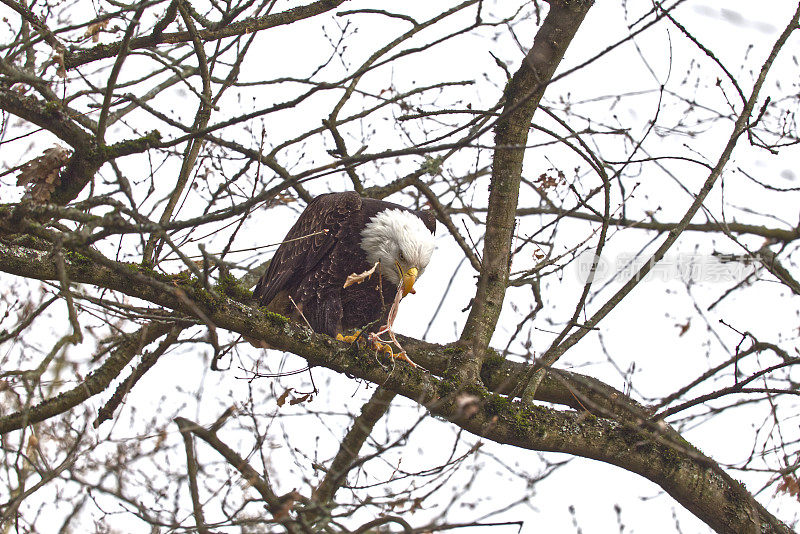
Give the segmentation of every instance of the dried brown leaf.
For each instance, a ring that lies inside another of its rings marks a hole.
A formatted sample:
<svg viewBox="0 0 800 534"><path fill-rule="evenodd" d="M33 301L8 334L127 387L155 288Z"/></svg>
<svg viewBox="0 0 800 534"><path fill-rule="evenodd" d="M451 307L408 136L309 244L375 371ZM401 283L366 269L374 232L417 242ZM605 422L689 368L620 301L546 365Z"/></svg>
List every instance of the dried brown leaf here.
<svg viewBox="0 0 800 534"><path fill-rule="evenodd" d="M154 446L153 452L159 451L162 447L164 443L165 443L168 436L167 431L162 429L158 434L158 437Z"/></svg>
<svg viewBox="0 0 800 534"><path fill-rule="evenodd" d="M279 498L279 500L281 507L274 515L274 519L279 520L288 517L289 513L292 509L295 503L300 500L301 496L295 489L287 494Z"/></svg>
<svg viewBox="0 0 800 534"><path fill-rule="evenodd" d="M277 402L278 406L281 407L285 404L287 398L293 389L292 388L288 388L278 397Z"/></svg>
<svg viewBox="0 0 800 534"><path fill-rule="evenodd" d="M87 29L84 36L87 37L91 37L93 42L98 42L100 32L108 26L110 20L105 20L92 24L90 24Z"/></svg>
<svg viewBox="0 0 800 534"><path fill-rule="evenodd" d="M267 202L267 207L271 207L279 205L288 205L292 203L296 202L297 198L290 194L291 193L282 192L277 194L274 198Z"/></svg>
<svg viewBox="0 0 800 534"><path fill-rule="evenodd" d="M679 328L679 337L681 337L685 335L689 329L691 325L691 319L688 319L686 323L684 324L676 324L675 326Z"/></svg>
<svg viewBox="0 0 800 534"><path fill-rule="evenodd" d="M56 73L59 77L64 78L66 77L66 70L65 66L64 53L60 51L53 54L53 58L57 65Z"/></svg>
<svg viewBox="0 0 800 534"><path fill-rule="evenodd" d="M17 178L17 185L21 186L25 185L28 189L27 196L38 203L48 202L53 192L60 183L60 169L67 163L71 151L61 146L57 145L44 151L43 155L29 161L22 166Z"/></svg>
<svg viewBox="0 0 800 534"><path fill-rule="evenodd" d="M313 400L312 393L307 393L298 398L294 398L288 403L291 405L295 405L299 404L308 400Z"/></svg>
<svg viewBox="0 0 800 534"><path fill-rule="evenodd" d="M778 486L777 491L783 493L785 493L791 496L796 498L800 503L800 480L795 476L788 474L783 477L781 482Z"/></svg>
<svg viewBox="0 0 800 534"><path fill-rule="evenodd" d="M359 274L351 273L347 278L342 288L346 288L352 285L361 283L368 279L374 273L380 263L376 262L372 268Z"/></svg>
<svg viewBox="0 0 800 534"><path fill-rule="evenodd" d="M36 461L37 456L37 448L39 441L35 434L31 434L29 438L26 450L26 454L30 462Z"/></svg>

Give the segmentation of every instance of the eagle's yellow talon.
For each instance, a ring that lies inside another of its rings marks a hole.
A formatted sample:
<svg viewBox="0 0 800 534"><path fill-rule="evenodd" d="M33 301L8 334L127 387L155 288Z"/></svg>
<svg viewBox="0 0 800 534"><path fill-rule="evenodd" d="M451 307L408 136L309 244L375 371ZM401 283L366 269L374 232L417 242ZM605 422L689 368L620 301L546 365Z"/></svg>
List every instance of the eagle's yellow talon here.
<svg viewBox="0 0 800 534"><path fill-rule="evenodd" d="M403 351L395 355L393 353L392 358L401 360L405 361L415 368L420 367L408 357L406 352L404 351Z"/></svg>
<svg viewBox="0 0 800 534"><path fill-rule="evenodd" d="M392 348L389 344L381 342L374 333L371 337L372 344L377 353L382 353L391 358L406 361L413 367L417 367L419 366L408 357L405 351L401 351L400 353L394 353Z"/></svg>
<svg viewBox="0 0 800 534"><path fill-rule="evenodd" d="M396 359L405 361L415 368L419 366L408 357L405 351L401 347L401 352L395 354L391 345L382 341L376 333L370 333L366 338L370 342L372 349L376 351L376 355L381 354L393 359ZM336 340L352 344L360 339L366 339L363 337L360 338L358 334L348 335L346 336L340 333L336 334Z"/></svg>
<svg viewBox="0 0 800 534"><path fill-rule="evenodd" d="M389 357L393 357L393 351L390 345L382 343L376 340L373 343L373 348L377 351L385 354L389 356Z"/></svg>
<svg viewBox="0 0 800 534"><path fill-rule="evenodd" d="M351 343L355 342L358 338L358 335L351 335L345 336L340 333L336 336L337 341L342 341L347 343Z"/></svg>

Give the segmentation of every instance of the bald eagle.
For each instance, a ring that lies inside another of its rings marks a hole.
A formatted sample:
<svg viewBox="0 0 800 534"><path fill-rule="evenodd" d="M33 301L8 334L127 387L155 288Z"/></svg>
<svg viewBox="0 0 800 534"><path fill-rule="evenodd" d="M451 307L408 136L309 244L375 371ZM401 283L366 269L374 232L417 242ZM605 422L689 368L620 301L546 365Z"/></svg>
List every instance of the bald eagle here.
<svg viewBox="0 0 800 534"><path fill-rule="evenodd" d="M300 320L305 319L314 331L334 336L347 330L366 327L373 332L386 322L389 311L399 289L403 296L414 292L414 283L427 267L434 249L435 218L432 212L411 210L389 202L362 197L353 191L320 195L308 204L275 253L266 272L259 281L254 291L254 297L270 310ZM377 262L379 270L366 281L344 287L347 276L370 270Z"/></svg>

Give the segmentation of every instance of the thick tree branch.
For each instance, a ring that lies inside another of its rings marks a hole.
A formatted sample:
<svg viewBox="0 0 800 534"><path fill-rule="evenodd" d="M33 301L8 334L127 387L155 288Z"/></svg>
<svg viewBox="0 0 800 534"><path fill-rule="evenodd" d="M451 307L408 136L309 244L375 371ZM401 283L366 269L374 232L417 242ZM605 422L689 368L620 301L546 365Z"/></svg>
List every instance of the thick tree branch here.
<svg viewBox="0 0 800 534"><path fill-rule="evenodd" d="M328 505L333 499L336 492L345 482L354 462L358 459L359 453L364 443L372 432L375 425L385 414L388 410L395 393L379 387L370 399L362 408L361 414L353 420L353 424L339 446L339 450L331 463L325 476L314 492L313 499L323 506Z"/></svg>
<svg viewBox="0 0 800 534"><path fill-rule="evenodd" d="M524 155L531 120L548 84L593 2L584 0L572 1L552 0L548 14L534 40L532 48L507 86L503 111L495 126L495 142L482 264L475 297L461 337L470 344L470 349L454 360L453 375L468 384L477 378L484 352L491 339L500 314L507 286L511 261L510 253L514 229Z"/></svg>
<svg viewBox="0 0 800 534"><path fill-rule="evenodd" d="M585 412L560 411L513 401L475 386L465 393L474 396L478 410L467 418L455 401L456 384L398 363L388 367L376 361L371 352L360 352L327 336L316 334L279 316L246 306L222 296L215 297L191 283L175 289L183 294L155 290L154 286L132 282L132 277L120 274L125 271L98 265L90 261L68 262L65 267L71 280L105 287L192 315L199 309L215 326L240 333L250 338L265 340L272 347L294 353L304 358L312 365L321 366L367 380L422 404L436 415L450 420L465 430L494 441L532 450L561 452L600 460L639 474L655 482L693 513L719 532L744 532L753 525L751 514L754 505L764 532L791 532L752 499L741 485L720 471L716 464L684 441L677 441L669 430L653 431L646 422L626 423L595 417ZM0 270L29 278L55 279L58 275L54 260L47 253L0 244ZM3 430L18 428L30 419L21 415L17 424L3 424Z"/></svg>
<svg viewBox="0 0 800 534"><path fill-rule="evenodd" d="M7 87L0 86L0 109L4 110L38 126L52 133L67 143L76 150L87 150L91 145L91 134L75 123L69 115L70 110L64 109L59 102L44 102L32 96L24 96L19 94Z"/></svg>
<svg viewBox="0 0 800 534"><path fill-rule="evenodd" d="M145 346L168 332L173 327L172 323L150 323L143 327L135 333L126 335L121 343L98 369L89 374L81 384L71 390L62 393L28 409L0 417L0 434L13 430L23 428L30 424L37 423L66 412L106 389L122 370L141 350Z"/></svg>
<svg viewBox="0 0 800 534"><path fill-rule="evenodd" d="M173 325L165 338L154 351L144 354L141 362L119 385L112 396L98 412L98 416L93 423L93 427L97 428L105 421L111 419L115 410L134 386L167 350L174 345L184 328L183 326Z"/></svg>
<svg viewBox="0 0 800 534"><path fill-rule="evenodd" d="M197 477L199 467L194 449L194 443L191 434L192 423L184 419L175 419L183 438L185 451L187 459L187 471L195 521L197 531L201 534L209 534L210 532L206 524L200 499Z"/></svg>
<svg viewBox="0 0 800 534"><path fill-rule="evenodd" d="M287 529L290 534L298 532L297 528L288 521L287 511L284 506L286 500L276 494L266 473L260 474L243 458L220 439L215 432L209 430L194 422L178 416L174 421L179 427L182 434L186 435L190 433L195 435L214 449L232 466L236 469L247 482L259 493L266 504L267 508L277 522L286 522Z"/></svg>
<svg viewBox="0 0 800 534"><path fill-rule="evenodd" d="M235 23L224 25L218 28L201 30L198 32L199 38L205 41L217 40L289 24L318 15L336 8L346 0L318 0L309 4L292 8L283 12L266 15L262 17L246 19ZM64 59L65 68L70 69L104 58L115 57L123 48L122 41L108 45L99 45L90 49L66 53ZM128 50L135 50L154 47L161 44L174 44L192 41L192 35L188 30L174 33L155 32L147 36L132 39L129 44Z"/></svg>
<svg viewBox="0 0 800 534"><path fill-rule="evenodd" d="M187 308L185 290L194 291L191 287L175 285L176 281L164 276L147 281L147 271L135 265L110 262L115 268L94 263L87 258L78 254L65 257L65 265L69 279L74 282L91 284L111 289L176 310ZM589 409L599 415L643 413L643 407L627 398L623 393L591 377L565 371L550 371L538 391L537 399L572 407L579 410ZM47 252L26 247L6 245L0 240L0 270L23 277L47 280L57 279L58 273L54 262ZM498 353L492 351L481 369L482 382L491 390L504 394L510 394L519 383L519 379L530 366L507 360ZM443 346L397 335L399 339L414 361L436 375L443 376L452 357L464 349L458 345ZM164 323L187 321L187 315L177 311L174 317L165 316ZM75 403L65 407L69 409L86 399L77 397ZM249 315L255 311L245 305L242 309ZM111 374L98 370L90 376ZM188 316L193 316L196 311L189 306ZM9 430L0 423L0 433ZM119 373L124 365L110 370ZM176 292L183 293L184 299L178 298ZM50 417L62 412L55 412L42 418ZM198 293L204 299L205 292ZM90 385L92 390L100 386Z"/></svg>
<svg viewBox="0 0 800 534"><path fill-rule="evenodd" d="M103 164L116 158L146 151L159 141L161 133L154 131L142 137L125 141L108 146L101 146L94 135L77 124L70 115L76 113L58 102L52 101L46 102L33 97L20 95L10 89L0 86L0 108L50 132L70 145L75 150L60 174L58 184L50 200L57 204L65 204L74 199L93 178Z"/></svg>

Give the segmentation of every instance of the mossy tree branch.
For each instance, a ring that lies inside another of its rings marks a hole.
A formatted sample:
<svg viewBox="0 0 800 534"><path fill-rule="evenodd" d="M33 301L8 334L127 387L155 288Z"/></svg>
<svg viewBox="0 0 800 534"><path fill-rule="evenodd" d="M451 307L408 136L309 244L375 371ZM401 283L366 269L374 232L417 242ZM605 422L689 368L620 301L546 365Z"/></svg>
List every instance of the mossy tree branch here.
<svg viewBox="0 0 800 534"><path fill-rule="evenodd" d="M513 75L505 91L503 111L495 126L495 142L482 264L475 297L461 339L469 344L469 349L453 360L452 373L462 382L469 383L477 379L486 348L489 344L500 314L508 282L511 259L511 246L515 224L525 149L532 117L565 52L593 3L585 0L575 1L551 0L549 11L518 71Z"/></svg>
<svg viewBox="0 0 800 534"><path fill-rule="evenodd" d="M44 101L31 96L23 96L10 89L0 86L0 108L33 124L49 131L68 144L74 151L59 176L59 183L52 195L51 202L58 204L65 204L76 198L87 184L91 182L97 172L104 163L125 156L145 152L160 140L160 132L154 131L141 137L106 146L98 142L94 133L85 129L72 118L73 111L56 101Z"/></svg>
<svg viewBox="0 0 800 534"><path fill-rule="evenodd" d="M256 18L247 19L231 24L222 24L216 28L205 29L198 32L199 37L204 41L213 41L275 27L289 24L312 17L331 10L342 4L345 0L318 0L309 4L289 9L285 11ZM104 58L115 57L124 47L122 41L106 45L98 45L91 48L65 53L64 64L67 69L75 68ZM162 44L172 44L188 42L192 40L192 34L188 31L165 33L161 31L155 31L149 35L132 39L128 46L129 50L135 50L152 47Z"/></svg>
<svg viewBox="0 0 800 534"><path fill-rule="evenodd" d="M299 355L312 364L364 379L421 404L433 413L474 434L496 442L531 450L560 452L603 461L644 476L660 486L699 518L719 532L747 532L758 522L764 532L791 532L755 501L745 488L722 472L716 464L664 426L664 430L632 417L624 421L595 416L585 411L564 411L518 402L476 386L461 394L452 380L443 380L429 373L400 364L385 367L371 355L290 322L281 316L256 309L220 295L214 297L199 284L187 282L163 292L164 280L153 279L151 284L143 284L139 279L148 275L131 266L119 264L117 269L73 256L65 258L65 268L71 280L121 292L190 316L199 310L218 327L266 341L270 346ZM28 278L56 280L58 273L54 258L45 252L0 243L0 270ZM439 365L460 348L408 343L409 352L419 363L427 364L423 352L436 352ZM0 431L6 432L29 423L31 418L22 413L0 419ZM477 410L465 413L455 398L464 394L472 396ZM484 378L491 384L493 373L487 372ZM540 395L547 388L539 387Z"/></svg>

